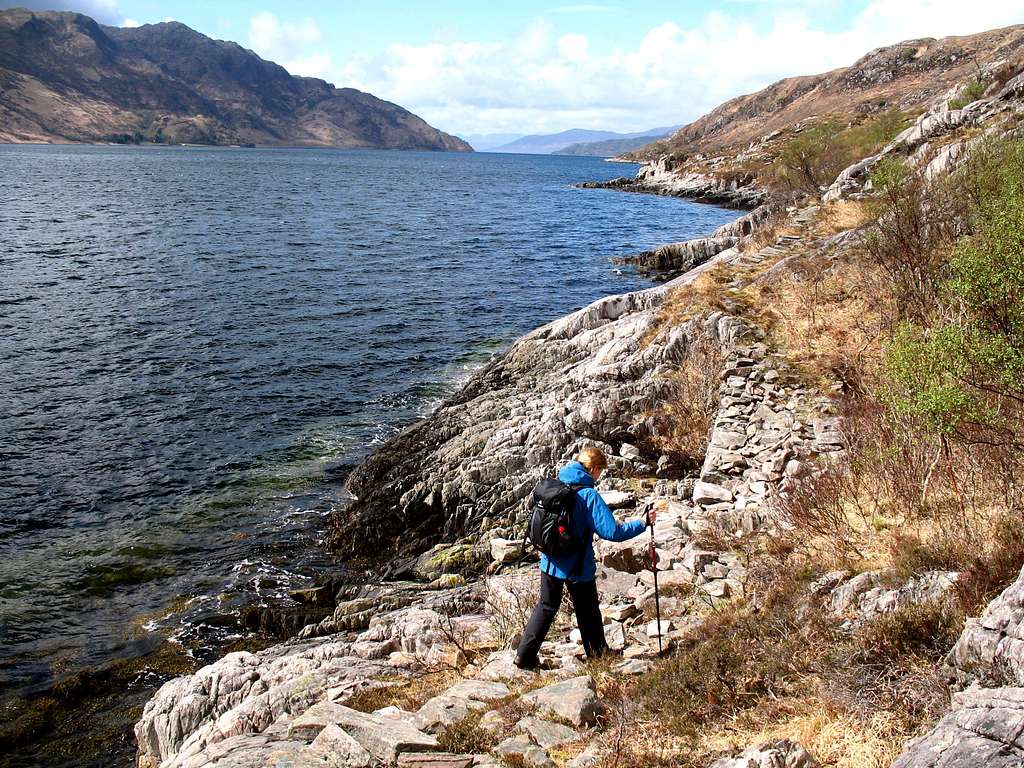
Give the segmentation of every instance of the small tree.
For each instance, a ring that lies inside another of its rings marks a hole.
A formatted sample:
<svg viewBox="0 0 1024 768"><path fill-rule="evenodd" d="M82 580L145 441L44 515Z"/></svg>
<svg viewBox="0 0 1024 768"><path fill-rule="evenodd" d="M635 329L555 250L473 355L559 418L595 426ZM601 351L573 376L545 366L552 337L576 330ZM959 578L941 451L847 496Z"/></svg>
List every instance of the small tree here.
<svg viewBox="0 0 1024 768"><path fill-rule="evenodd" d="M920 417L933 429L947 436L955 434L972 440L1006 443L1021 447L1021 423L1024 412L1024 141L1003 141L981 149L961 175L969 198L968 224L971 233L957 241L941 288L942 316L933 325L907 324L900 328L888 351L888 370L896 386L893 402L897 409Z"/></svg>

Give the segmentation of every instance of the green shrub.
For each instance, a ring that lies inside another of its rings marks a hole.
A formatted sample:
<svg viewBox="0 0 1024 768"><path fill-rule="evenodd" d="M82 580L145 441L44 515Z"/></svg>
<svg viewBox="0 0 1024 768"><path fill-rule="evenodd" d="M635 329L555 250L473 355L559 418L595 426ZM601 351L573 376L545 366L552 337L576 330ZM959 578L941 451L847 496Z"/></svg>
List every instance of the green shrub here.
<svg viewBox="0 0 1024 768"><path fill-rule="evenodd" d="M792 192L817 194L821 187L832 183L841 171L855 162L876 153L895 137L909 122L907 115L897 110L890 110L852 124L836 119L827 119L809 124L783 144L770 170L777 184Z"/></svg>
<svg viewBox="0 0 1024 768"><path fill-rule="evenodd" d="M921 419L928 428L948 436L981 428L986 434L984 439L1019 445L1024 394L1024 141L1006 141L980 149L956 180L962 182L969 207L966 219L970 234L957 240L940 291L940 314L933 320L921 317L899 329L888 350L887 370L895 385L892 401L897 410Z"/></svg>
<svg viewBox="0 0 1024 768"><path fill-rule="evenodd" d="M982 97L986 89L986 84L979 78L974 78L968 85L964 91L960 96L949 103L950 109L960 109L967 105L976 101Z"/></svg>

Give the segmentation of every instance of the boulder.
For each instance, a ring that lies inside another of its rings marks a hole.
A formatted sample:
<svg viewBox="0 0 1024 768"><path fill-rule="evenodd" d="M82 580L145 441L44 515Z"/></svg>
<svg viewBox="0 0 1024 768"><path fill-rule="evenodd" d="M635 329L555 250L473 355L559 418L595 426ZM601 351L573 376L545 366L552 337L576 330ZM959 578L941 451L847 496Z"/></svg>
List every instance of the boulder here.
<svg viewBox="0 0 1024 768"><path fill-rule="evenodd" d="M1003 683L1024 686L1024 570L1016 580L988 605L980 618L968 619L959 639L947 657L947 661L963 684L975 681Z"/></svg>
<svg viewBox="0 0 1024 768"><path fill-rule="evenodd" d="M694 484L693 495L693 499L694 503L702 505L710 505L725 502L732 502L734 497L732 492L728 489L720 485L708 482L699 481Z"/></svg>
<svg viewBox="0 0 1024 768"><path fill-rule="evenodd" d="M642 535L622 542L600 541L598 547L598 559L600 564L610 569L635 574L650 565L649 544L647 538Z"/></svg>
<svg viewBox="0 0 1024 768"><path fill-rule="evenodd" d="M589 726L595 724L603 708L596 694L596 686L592 677L588 675L573 678L532 691L520 697L524 703L537 707L540 712L563 718L578 726Z"/></svg>
<svg viewBox="0 0 1024 768"><path fill-rule="evenodd" d="M465 698L452 696L446 693L432 698L425 702L416 713L415 725L418 729L428 733L438 733L465 720L473 711L487 709L485 704Z"/></svg>
<svg viewBox="0 0 1024 768"><path fill-rule="evenodd" d="M636 497L633 493L615 490L604 490L599 493L606 505L613 510L633 507L636 503Z"/></svg>
<svg viewBox="0 0 1024 768"><path fill-rule="evenodd" d="M574 741L579 738L579 734L574 730L561 724L535 717L525 717L516 724L515 731L523 733L529 736L531 740L546 750Z"/></svg>
<svg viewBox="0 0 1024 768"><path fill-rule="evenodd" d="M972 689L954 696L953 709L926 735L910 742L900 757L893 763L892 768L1020 768L1024 763L1024 688L1006 687L991 689Z"/></svg>
<svg viewBox="0 0 1024 768"><path fill-rule="evenodd" d="M326 701L315 705L291 721L288 730L290 738L314 739L329 725L336 725L354 739L377 761L392 765L396 763L399 755L406 752L440 751L440 745L435 737L424 733L403 721L360 712L336 703Z"/></svg>
<svg viewBox="0 0 1024 768"><path fill-rule="evenodd" d="M497 745L493 751L498 756L517 756L523 764L532 768L554 768L555 764L544 749L533 743L524 733L505 740Z"/></svg>
<svg viewBox="0 0 1024 768"><path fill-rule="evenodd" d="M751 747L735 757L721 758L712 762L707 768L815 768L818 764L802 746L788 739L755 747Z"/></svg>
<svg viewBox="0 0 1024 768"><path fill-rule="evenodd" d="M507 564L512 563L523 557L524 552L522 539L512 539L496 538L491 540L490 545L491 560L500 564Z"/></svg>
<svg viewBox="0 0 1024 768"><path fill-rule="evenodd" d="M374 764L374 759L366 749L357 741L335 724L329 723L323 728L303 754L309 761L309 766L318 765L333 768L371 768Z"/></svg>

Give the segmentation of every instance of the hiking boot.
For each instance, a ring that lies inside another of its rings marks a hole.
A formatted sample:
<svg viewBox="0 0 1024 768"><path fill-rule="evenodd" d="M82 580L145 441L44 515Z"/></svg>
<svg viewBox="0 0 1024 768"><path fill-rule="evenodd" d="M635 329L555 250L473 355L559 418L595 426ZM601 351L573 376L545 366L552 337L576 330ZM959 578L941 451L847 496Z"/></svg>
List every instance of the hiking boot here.
<svg viewBox="0 0 1024 768"><path fill-rule="evenodd" d="M515 666L524 671L535 671L539 669L540 665L540 661L538 657L523 659L517 657L514 661Z"/></svg>

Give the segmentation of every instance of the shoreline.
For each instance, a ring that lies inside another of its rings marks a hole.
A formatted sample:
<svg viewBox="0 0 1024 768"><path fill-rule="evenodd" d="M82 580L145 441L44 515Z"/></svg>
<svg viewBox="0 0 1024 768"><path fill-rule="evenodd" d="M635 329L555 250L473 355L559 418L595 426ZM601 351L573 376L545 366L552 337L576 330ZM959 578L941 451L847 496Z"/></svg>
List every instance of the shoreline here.
<svg viewBox="0 0 1024 768"><path fill-rule="evenodd" d="M265 655L285 654L299 647L316 647L315 639L342 633L353 633L386 610L415 610L422 602L435 603L446 596L480 588L483 584L486 561L490 561L490 545L498 538L484 543L486 553L465 544L439 545L411 556L392 552L387 555L378 549L374 561L382 565L385 581L376 580L338 589L333 614L318 625L309 625L294 638L266 649ZM649 314L670 286L664 284L651 286L631 293L606 296L583 308L562 316L516 339L506 351L474 373L462 386L447 397L432 414L409 425L397 436L369 456L350 476L345 487L351 488L353 477L366 465L382 461L396 445L405 446L408 440L419 441L418 433L442 414L452 411L464 411L466 394L486 390L496 370L515 355L518 346L543 337L557 335L559 330L581 321L596 320L599 325L618 316L621 304L633 304L636 310ZM334 584L310 590L310 600L328 599L325 593L334 589ZM742 216L722 228L745 228ZM356 488L352 490L359 502L366 500ZM352 551L345 560L359 559L359 555ZM409 538L409 531L405 530L401 538ZM394 581L411 578L415 581ZM345 513L352 514L351 505ZM624 460L616 459L621 467ZM499 532L490 530L488 536Z"/></svg>
<svg viewBox="0 0 1024 768"><path fill-rule="evenodd" d="M202 663L192 664L190 650L163 637L156 650L125 659L120 659L99 668L83 670L73 678L84 681L85 688L74 682L69 686L62 682L59 689L87 691L92 687L97 687L104 691L103 695L113 694L118 686L128 687L133 685L133 678L147 668L156 656L162 661L151 665L155 670L165 666L163 661L166 657L167 666L166 677L193 671ZM472 372L458 371L451 386L447 387L441 403L433 403L429 412L423 414L416 422L429 415L446 401L454 396L474 377L496 357L492 351L489 360L474 366ZM278 643L281 639L269 640L258 635L245 637L242 641L225 646L214 655L204 655L199 658L210 662L228 653L240 650L256 650L265 645ZM50 706L54 689L52 687L30 698L25 710L35 707L36 700L45 701L46 707ZM502 351L498 356L503 355L518 337L511 337L502 344ZM265 622L258 618L259 610L253 613L253 621L267 626ZM311 619L314 613L299 605L297 612L305 612ZM71 701L71 709L80 705L77 698ZM321 588L323 584L317 583L311 589Z"/></svg>

